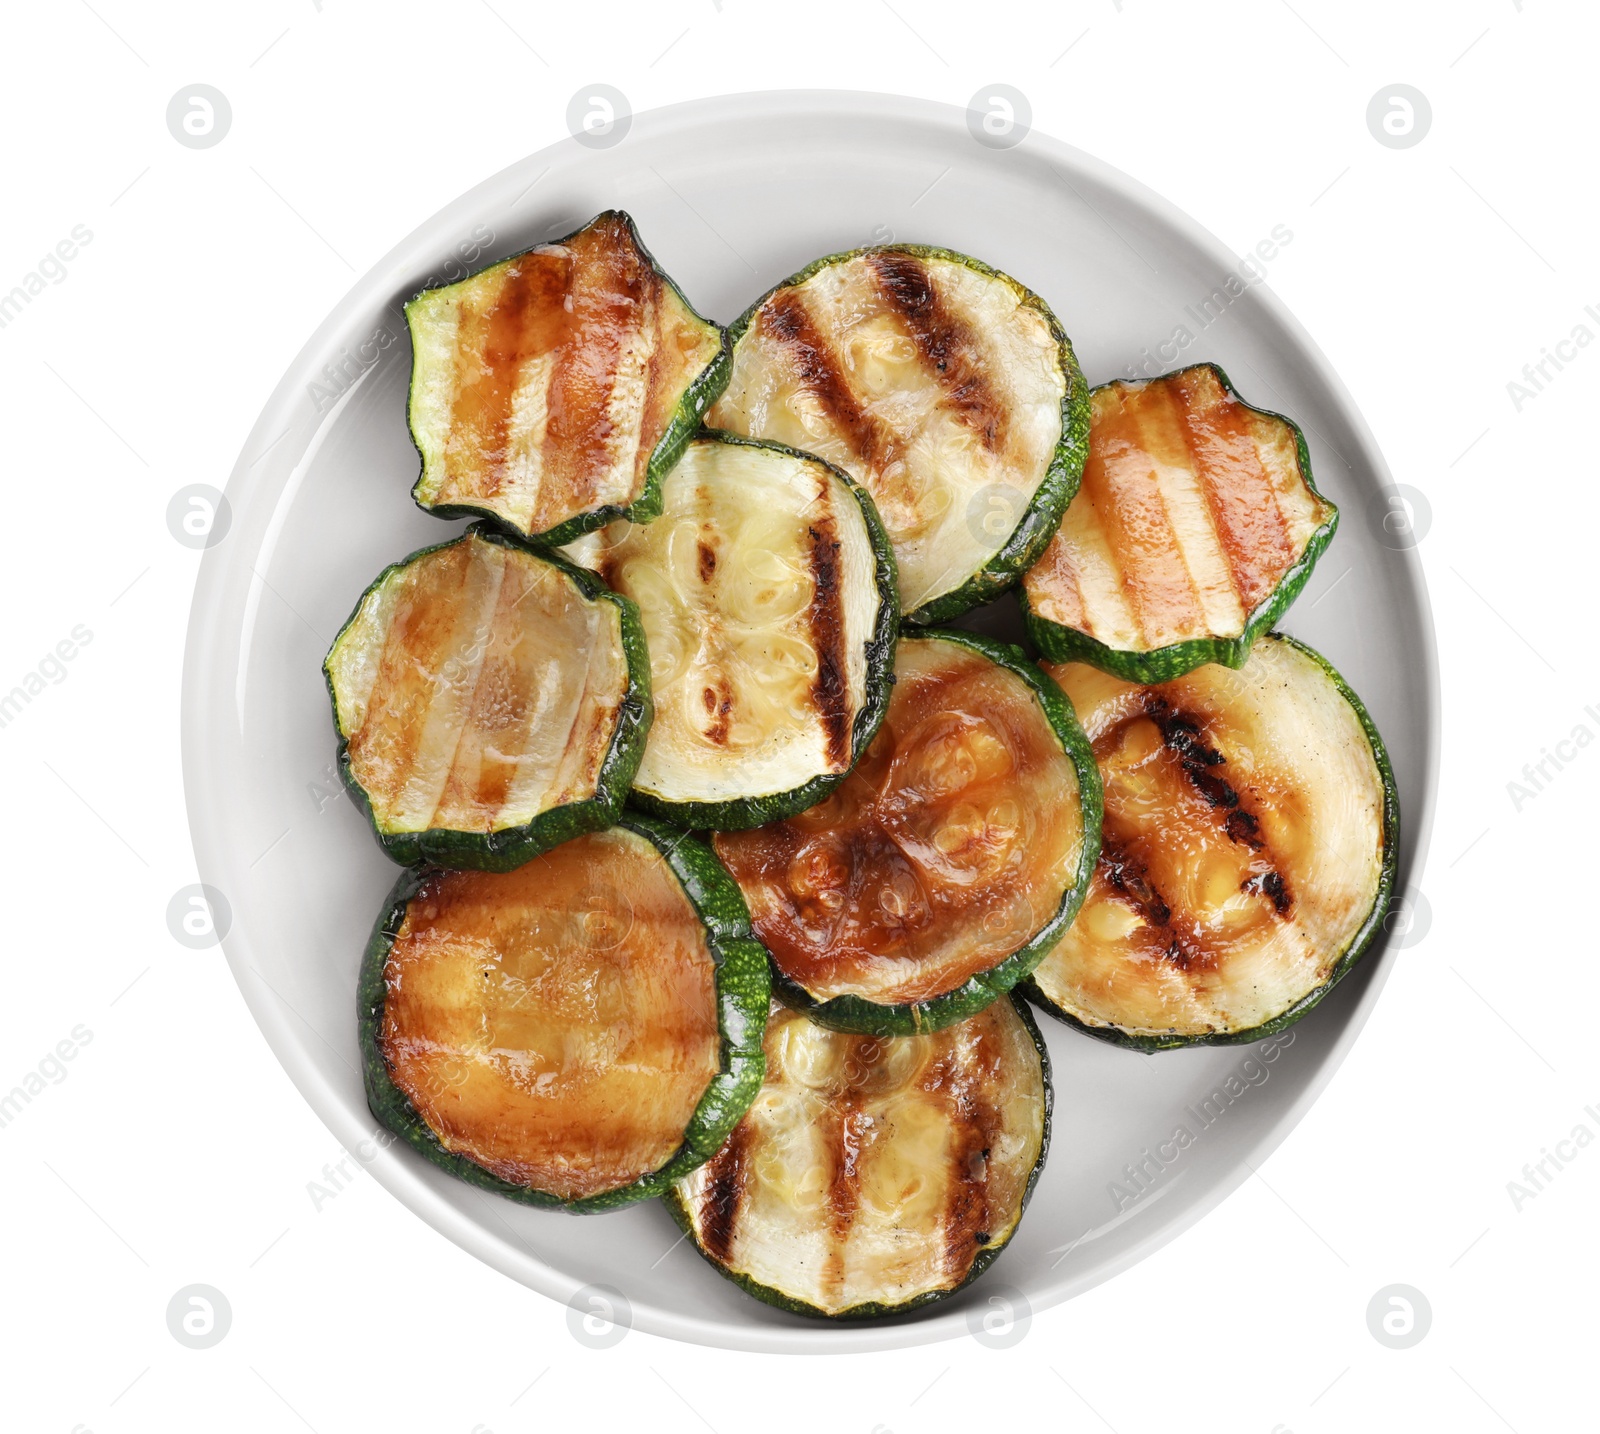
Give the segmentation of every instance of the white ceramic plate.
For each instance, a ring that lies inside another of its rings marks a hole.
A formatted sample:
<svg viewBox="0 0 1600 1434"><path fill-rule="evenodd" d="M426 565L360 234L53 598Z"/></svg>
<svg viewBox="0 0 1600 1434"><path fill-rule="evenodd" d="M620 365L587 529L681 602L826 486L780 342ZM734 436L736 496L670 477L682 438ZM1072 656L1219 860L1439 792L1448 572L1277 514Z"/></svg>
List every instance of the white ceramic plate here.
<svg viewBox="0 0 1600 1434"><path fill-rule="evenodd" d="M1437 682L1431 623L1419 563L1376 522L1394 488L1368 430L1314 344L1266 289L1223 284L1239 261L1182 215L1120 174L1038 133L1003 151L976 142L960 109L877 95L795 93L719 98L635 116L625 139L607 149L562 142L483 182L414 232L355 286L298 356L259 418L227 487L232 526L203 561L188 636L183 714L186 791L200 874L232 907L225 954L268 1041L312 1106L348 1148L372 1137L356 1046L355 979L370 925L396 873L336 784L333 733L319 663L360 593L385 564L454 530L411 504L418 463L403 417L410 357L399 305L416 290L571 230L605 207L627 208L653 252L702 311L726 323L770 285L823 253L890 238L955 247L1001 268L1042 293L1066 325L1091 383L1106 382L1149 350L1155 371L1205 357L1220 362L1249 401L1291 414L1305 427L1320 488L1342 508L1340 532L1284 626L1328 656L1367 702L1393 757L1403 811L1402 885L1419 865L1431 814L1437 747ZM903 1321L839 1327L784 1314L748 1298L703 1262L656 1203L584 1219L528 1209L458 1184L403 1147L381 1151L368 1168L426 1221L493 1266L559 1301L597 1283L623 1293L636 1328L709 1344L779 1351L866 1349L933 1341L965 1330L1001 1297L1039 1310L1097 1283L1157 1248L1227 1195L1294 1125L1335 1069L1373 1005L1394 952L1377 948L1269 1063L1248 1047L1130 1055L1042 1017L1055 1067L1056 1113L1052 1154L1015 1240L988 1274L959 1296ZM1184 1123L1197 1138L1120 1206L1109 1188ZM974 625L1015 632L1010 598ZM1195 340L1163 361L1157 348L1182 326ZM1225 1095L1209 1125L1201 1103L1221 1085Z"/></svg>

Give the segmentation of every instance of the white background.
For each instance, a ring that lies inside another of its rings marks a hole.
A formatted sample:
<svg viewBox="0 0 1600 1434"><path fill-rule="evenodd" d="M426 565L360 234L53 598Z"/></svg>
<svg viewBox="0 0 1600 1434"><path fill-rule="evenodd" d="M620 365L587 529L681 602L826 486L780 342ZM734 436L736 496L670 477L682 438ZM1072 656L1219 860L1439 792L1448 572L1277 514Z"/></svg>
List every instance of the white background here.
<svg viewBox="0 0 1600 1434"><path fill-rule="evenodd" d="M93 638L0 734L11 880L0 1026L1 1091L82 1026L92 1037L0 1134L5 1247L0 1425L26 1431L392 1429L467 1434L636 1422L655 1429L835 1428L861 1434L1043 1421L1077 1431L1549 1430L1591 1426L1600 1141L1517 1205L1506 1187L1581 1122L1600 1135L1591 867L1600 746L1587 747L1518 811L1506 785L1580 723L1600 737L1600 677L1593 672L1597 508L1591 413L1600 347L1585 349L1519 412L1506 385L1582 322L1600 338L1592 94L1600 25L1578 3L1093 0L1046 4L716 0L592 3L147 5L81 1L8 10L0 100L7 141L0 294L81 223L94 237L0 333L8 517L0 690L10 689L80 623ZM602 1352L574 1341L563 1309L475 1263L357 1172L318 1204L308 1187L344 1157L266 1050L217 951L186 950L167 934L167 900L195 877L179 773L178 687L196 554L168 536L167 500L189 483L223 484L252 420L297 348L358 274L430 213L484 176L564 135L570 96L597 80L620 88L637 109L730 90L808 86L898 91L959 104L998 80L1025 92L1037 127L1121 167L1180 205L1242 255L1280 223L1294 232L1269 277L1345 378L1401 481L1427 497L1422 542L1445 674L1443 776L1432 850L1420 877L1432 926L1400 959L1372 1020L1330 1089L1256 1178L1160 1254L1069 1305L1034 1316L1020 1344L999 1352L967 1339L892 1354L797 1361L682 1346L636 1332ZM233 127L213 149L180 147L164 121L173 92L201 81L227 94ZM1373 93L1402 81L1428 96L1433 127L1414 148L1380 146L1364 118ZM214 1348L186 1349L167 1330L168 1299L193 1282L225 1292L233 1323ZM1393 1282L1424 1292L1433 1325L1412 1349L1386 1349L1367 1329L1368 1300Z"/></svg>

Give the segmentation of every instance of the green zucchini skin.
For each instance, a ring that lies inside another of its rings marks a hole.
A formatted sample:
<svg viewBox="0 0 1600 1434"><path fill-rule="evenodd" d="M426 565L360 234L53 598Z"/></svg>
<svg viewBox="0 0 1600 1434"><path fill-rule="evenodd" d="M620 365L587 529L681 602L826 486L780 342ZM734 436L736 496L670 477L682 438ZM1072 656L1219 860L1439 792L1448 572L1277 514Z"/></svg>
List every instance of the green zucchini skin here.
<svg viewBox="0 0 1600 1434"><path fill-rule="evenodd" d="M760 1301L787 1312L831 1323L902 1317L944 1300L966 1288L987 1271L1014 1236L988 1246L974 1260L965 1279L946 1290L931 1290L901 1303L867 1302L833 1314L730 1270L708 1255L695 1237L689 1213L678 1190L672 1186L660 1197L690 1244L717 1273ZM1053 1107L1054 1093L1050 1058L1042 1034L1026 1002L1008 995L1029 1034L1041 1061L1044 1091L1041 1151L1024 1189L1020 1212L1025 1214L1048 1155L1053 1129Z"/></svg>
<svg viewBox="0 0 1600 1434"><path fill-rule="evenodd" d="M502 872L512 870L566 840L613 825L622 808L643 753L653 715L649 659L637 606L630 600L609 590L599 578L552 552L537 548L490 524L478 523L466 532L507 549L529 552L562 571L588 600L610 603L619 610L621 639L630 677L610 746L602 762L595 796L540 812L529 824L482 834L437 828L416 832L384 832L365 790L353 773L347 736L339 729L337 700L327 662L323 670L338 741L336 763L340 777L386 855L405 867L421 862L446 867ZM461 536L424 548L385 568L358 600L330 649L330 655L358 614L367 594L408 564L461 540Z"/></svg>
<svg viewBox="0 0 1600 1434"><path fill-rule="evenodd" d="M1337 530L1340 510L1316 488L1304 432L1296 422L1281 414L1246 403L1245 407L1286 424L1294 436L1301 476L1307 488L1331 510L1329 518L1314 532L1297 562L1290 567L1271 595L1250 614L1239 636L1195 639L1145 651L1112 648L1078 630L1044 618L1031 608L1025 587L1017 586L1017 596L1029 639L1045 659L1054 663L1085 662L1124 680L1149 685L1176 679L1208 662L1236 669L1242 666L1258 636L1271 630L1299 595ZM1186 366L1159 376L1156 382L1194 367L1212 370L1224 390L1241 404L1245 403L1222 368L1213 362Z"/></svg>
<svg viewBox="0 0 1600 1434"><path fill-rule="evenodd" d="M897 569L891 542L871 494L846 473L814 455L768 440L756 440L714 429L703 429L698 436L738 446L770 449L826 467L848 489L859 506L873 550L875 579L880 596L878 618L866 652L867 696L852 725L852 767L835 774L822 773L789 792L718 802L667 802L637 787L630 792L629 801L634 808L697 831L731 831L756 827L797 814L825 799L850 773L881 727L892 695L894 658L900 627Z"/></svg>
<svg viewBox="0 0 1600 1434"><path fill-rule="evenodd" d="M1100 853L1103 798L1098 762L1069 702L1059 686L1027 657L1021 648L961 629L902 630L902 640L939 639L966 647L1014 673L1032 689L1074 767L1079 788L1084 844L1074 881L1052 918L1022 947L990 970L976 974L956 989L921 1002L883 1005L850 993L819 1001L772 963L773 994L781 1001L826 1028L869 1036L902 1036L933 1032L974 1015L1021 983L1053 948L1074 919L1087 892Z"/></svg>
<svg viewBox="0 0 1600 1434"><path fill-rule="evenodd" d="M1019 585L1023 575L1041 556L1059 527L1067 506L1078 490L1088 452L1090 417L1089 389L1069 338L1047 301L1006 273L964 253L939 246L906 243L883 246L864 246L823 256L772 287L752 303L727 331L730 376L732 353L766 301L781 289L800 285L824 268L882 249L927 259L955 262L1009 287L1023 304L1041 315L1058 347L1066 387L1061 410L1062 430L1045 476L1007 542L989 562L961 585L902 615L903 625L926 626L945 622Z"/></svg>
<svg viewBox="0 0 1600 1434"><path fill-rule="evenodd" d="M1357 966L1381 932L1393 896L1399 860L1400 814L1398 794L1392 766L1383 742L1364 704L1322 654L1287 634L1278 633L1273 635L1316 662L1354 711L1369 742L1384 791L1382 826L1384 853L1377 892L1370 912L1333 968L1328 980L1272 1019L1243 1031L1191 1036L1140 1036L1083 1022L1046 997L1031 976L1019 986L1020 993L1049 1014L1082 1033L1123 1048L1146 1054L1189 1047L1251 1044L1278 1035L1304 1017Z"/></svg>
<svg viewBox="0 0 1600 1434"><path fill-rule="evenodd" d="M588 532L620 519L643 524L661 516L661 479L677 462L704 415L725 390L732 372L732 352L727 333L698 311L641 240L631 216L622 213L634 243L656 273L697 320L721 331L722 341L717 355L690 386L649 458L645 485L636 499L629 505L608 505L574 517L539 534L524 535L503 522L497 514L477 505L458 503L427 504L418 496L423 480L421 472L411 493L420 509L442 519L476 519L497 526L523 542L556 549ZM441 287L454 287L505 261L499 259ZM563 236L545 243L562 245L596 222L593 218ZM417 380L414 356L407 406L409 432L410 396ZM422 449L412 431L412 439L421 463L426 464ZM409 322L410 300L406 307Z"/></svg>
<svg viewBox="0 0 1600 1434"><path fill-rule="evenodd" d="M466 1183L526 1205L578 1214L600 1213L656 1196L716 1152L758 1093L765 1075L764 1037L770 996L766 951L752 935L743 896L709 848L678 829L641 815L625 814L614 825L646 838L660 851L703 921L716 970L721 1067L699 1102L679 1150L658 1170L618 1189L571 1201L504 1181L468 1157L446 1150L391 1077L379 1043L385 1002L385 965L411 900L430 872L425 865L404 871L389 894L366 947L358 983L358 1033L368 1105L377 1120L433 1164Z"/></svg>

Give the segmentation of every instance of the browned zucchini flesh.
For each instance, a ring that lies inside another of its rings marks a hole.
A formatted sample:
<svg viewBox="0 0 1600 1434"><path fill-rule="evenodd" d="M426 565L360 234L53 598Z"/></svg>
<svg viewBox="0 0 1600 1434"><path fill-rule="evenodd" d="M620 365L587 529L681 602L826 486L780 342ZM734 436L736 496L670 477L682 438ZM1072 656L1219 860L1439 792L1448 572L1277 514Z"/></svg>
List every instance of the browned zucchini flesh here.
<svg viewBox="0 0 1600 1434"><path fill-rule="evenodd" d="M651 717L648 660L636 609L590 574L494 532L475 528L453 542L416 553L380 574L336 639L324 664L339 740L339 767L388 854L405 864L424 859L450 865L506 870L575 834L607 825L619 811L642 752Z"/></svg>
<svg viewBox="0 0 1600 1434"><path fill-rule="evenodd" d="M1098 784L1093 758L1060 692L1017 650L961 631L932 631L900 640L895 685L882 730L850 776L823 802L787 820L750 831L717 834L713 844L747 897L756 933L772 954L777 994L824 1024L877 1036L930 1030L978 1011L1025 976L1071 920L1093 867L1098 835Z"/></svg>
<svg viewBox="0 0 1600 1434"><path fill-rule="evenodd" d="M1304 437L1291 421L1242 403L1217 367L1203 363L1150 381L1112 382L1094 391L1088 456L1081 485L1050 545L1023 581L1030 635L1041 652L1052 661L1088 661L1130 681L1163 682L1208 661L1239 666L1256 635L1271 628L1297 595L1334 531L1338 512L1314 488Z"/></svg>
<svg viewBox="0 0 1600 1434"><path fill-rule="evenodd" d="M594 1211L652 1195L714 1153L747 1106L762 1078L761 1038L769 996L764 952L752 939L737 891L704 846L657 822L629 816L608 831L583 835L509 874L419 869L402 878L374 935L361 981L362 1037L370 1104L381 1120L451 1174L527 1203Z"/></svg>
<svg viewBox="0 0 1600 1434"><path fill-rule="evenodd" d="M522 536L559 544L621 515L643 522L659 513L659 483L727 378L727 356L719 326L699 317L642 246L628 215L610 210L570 236L504 261L449 286L423 292L406 305L414 352L409 419L424 467L413 492L418 504L442 516L488 516Z"/></svg>
<svg viewBox="0 0 1600 1434"><path fill-rule="evenodd" d="M1084 665L1051 668L1080 715L1098 758L1104 787L1104 827L1100 857L1087 898L1074 924L1034 972L1027 992L1055 1013L1094 1034L1142 1049L1260 1039L1296 1021L1353 967L1382 925L1397 861L1398 814L1393 779L1381 742L1360 702L1320 656L1276 633L1259 640L1241 670L1209 665L1154 687L1131 684Z"/></svg>

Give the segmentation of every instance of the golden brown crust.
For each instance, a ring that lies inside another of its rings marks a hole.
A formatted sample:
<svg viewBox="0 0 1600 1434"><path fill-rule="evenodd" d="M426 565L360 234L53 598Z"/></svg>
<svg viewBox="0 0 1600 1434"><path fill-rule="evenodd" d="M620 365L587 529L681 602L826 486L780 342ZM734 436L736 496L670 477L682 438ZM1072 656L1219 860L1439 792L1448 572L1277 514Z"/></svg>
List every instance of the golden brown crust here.
<svg viewBox="0 0 1600 1434"><path fill-rule="evenodd" d="M1028 684L982 655L951 642L927 639L900 644L895 689L882 730L849 777L828 799L791 819L750 831L718 834L713 843L750 903L754 928L783 974L819 999L853 993L882 1004L918 1002L946 993L999 964L1048 922L1075 879L1083 838L1076 771Z"/></svg>
<svg viewBox="0 0 1600 1434"><path fill-rule="evenodd" d="M463 1153L500 1178L570 1200L623 1187L663 1166L679 1147L697 1105L720 1065L714 966L702 922L661 856L645 838L615 829L574 839L510 873L438 872L414 896L387 959L381 1048L392 1078L446 1149Z"/></svg>

